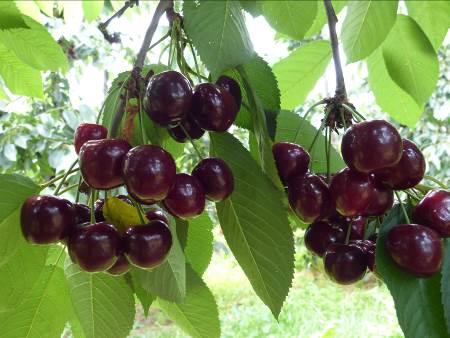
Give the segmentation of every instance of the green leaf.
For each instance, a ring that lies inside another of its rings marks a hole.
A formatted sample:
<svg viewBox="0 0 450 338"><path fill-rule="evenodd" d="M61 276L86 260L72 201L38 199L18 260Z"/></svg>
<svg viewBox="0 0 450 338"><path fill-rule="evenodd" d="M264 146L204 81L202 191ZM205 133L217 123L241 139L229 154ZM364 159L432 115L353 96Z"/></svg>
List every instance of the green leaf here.
<svg viewBox="0 0 450 338"><path fill-rule="evenodd" d="M438 50L445 38L450 24L450 2L446 1L413 1L409 0L405 1L408 11L408 15L416 21L426 35L436 51Z"/></svg>
<svg viewBox="0 0 450 338"><path fill-rule="evenodd" d="M2 87L0 83L0 100L9 100L9 98L3 87Z"/></svg>
<svg viewBox="0 0 450 338"><path fill-rule="evenodd" d="M396 20L398 1L378 1L370 0L368 1L350 1L348 7L348 12L343 24L341 37L344 49L349 63L361 60L368 56L385 40L392 28Z"/></svg>
<svg viewBox="0 0 450 338"><path fill-rule="evenodd" d="M108 223L116 225L114 226L121 231L125 231L129 226L134 225L142 224L139 214L138 210L133 206L115 197L108 197L105 202L103 208L103 213L105 218Z"/></svg>
<svg viewBox="0 0 450 338"><path fill-rule="evenodd" d="M21 13L24 15L32 18L38 22L42 23L43 22L42 17L39 6L37 5L35 1L27 1L15 0L14 2ZM16 28L20 28L18 27L13 27Z"/></svg>
<svg viewBox="0 0 450 338"><path fill-rule="evenodd" d="M103 0L83 0L82 4L83 8L84 16L87 21L90 22L94 21L100 14L103 8L104 2Z"/></svg>
<svg viewBox="0 0 450 338"><path fill-rule="evenodd" d="M130 272L131 281L132 283L133 289L136 295L142 306L144 313L147 318L149 310L149 309L151 305L156 298L156 297L152 295L149 291L144 289L141 285L139 279L139 277L137 273L138 269L132 269Z"/></svg>
<svg viewBox="0 0 450 338"><path fill-rule="evenodd" d="M414 98L418 104L423 104L427 100L434 90L438 79L439 71L439 66L437 56L433 48L428 39L414 20L404 15L399 15L395 25L382 47L383 55L387 69L392 79L405 91Z"/></svg>
<svg viewBox="0 0 450 338"><path fill-rule="evenodd" d="M204 272L210 263L213 251L213 236L212 232L213 226L212 222L207 213L204 213L196 218L189 221L186 246L184 252L185 250L186 259L199 276L202 276Z"/></svg>
<svg viewBox="0 0 450 338"><path fill-rule="evenodd" d="M16 28L29 28L25 22L23 17L17 7L15 3L11 1L0 1L0 30Z"/></svg>
<svg viewBox="0 0 450 338"><path fill-rule="evenodd" d="M158 298L157 302L157 306L163 310L171 320L175 322L180 328L193 337L198 338L211 338L220 337L220 324L217 306L213 295L201 278L195 272L188 264L186 267L186 278L187 294L183 303L175 303L166 301L162 299Z"/></svg>
<svg viewBox="0 0 450 338"><path fill-rule="evenodd" d="M433 276L429 278L417 278L399 268L392 259L386 250L384 245L387 234L391 228L398 224L406 223L400 207L397 205L390 212L381 226L377 240L376 253L376 265L378 271L393 297L399 323L405 336L409 338L437 337L447 337L448 333L446 327L441 300L440 287L441 273L437 273Z"/></svg>
<svg viewBox="0 0 450 338"><path fill-rule="evenodd" d="M255 292L270 309L277 318L290 288L294 270L294 244L292 231L282 201L284 197L282 192L274 187L269 178L262 173L261 169L241 143L230 134L223 134L211 134L211 151L214 156L218 156L225 160L233 171L235 182L235 189L229 198L216 204L219 220L226 240L232 252L248 278Z"/></svg>
<svg viewBox="0 0 450 338"><path fill-rule="evenodd" d="M249 13L254 17L256 17L260 15L262 15L262 6L263 2L258 0L241 0L240 3L242 8Z"/></svg>
<svg viewBox="0 0 450 338"><path fill-rule="evenodd" d="M112 276L105 273L88 273L81 270L77 265L72 264L68 258L66 261L65 273L69 287L70 296L75 314L80 323L86 338L97 338L126 337L129 333L133 325L135 313L135 304L132 290L123 277Z"/></svg>
<svg viewBox="0 0 450 338"><path fill-rule="evenodd" d="M21 245L25 244L20 227L20 209L24 201L30 196L38 193L41 188L28 178L20 175L12 174L14 175L0 175L0 255L0 266L8 261L15 253Z"/></svg>
<svg viewBox="0 0 450 338"><path fill-rule="evenodd" d="M379 106L393 118L400 123L412 128L418 122L423 111L423 104L419 105L411 96L402 89L393 81L388 72L382 55L381 48L372 54L367 60L368 71L369 75L369 84Z"/></svg>
<svg viewBox="0 0 450 338"><path fill-rule="evenodd" d="M119 103L120 94L124 87L130 76L130 72L126 71L128 72L123 72L118 75L113 81L108 91L107 96L105 100L104 107L102 115L102 124L110 130L114 114L116 110Z"/></svg>
<svg viewBox="0 0 450 338"><path fill-rule="evenodd" d="M270 25L277 31L283 34L285 34L297 40L301 40L313 23L317 13L317 9L318 1L263 1L263 14Z"/></svg>
<svg viewBox="0 0 450 338"><path fill-rule="evenodd" d="M444 315L446 320L447 328L448 332L450 332L450 282L449 284L450 278L450 239L446 238L447 239L443 239L444 245L444 259L442 269L441 290L443 309L444 307Z"/></svg>
<svg viewBox="0 0 450 338"><path fill-rule="evenodd" d="M321 1L320 3L319 1L317 14L312 25L307 32L306 31L305 37L310 37L317 34L321 32L324 26L327 21L327 18L324 5ZM342 9L346 6L347 2L346 0L345 1L334 0L332 3L336 15L338 15Z"/></svg>
<svg viewBox="0 0 450 338"><path fill-rule="evenodd" d="M182 302L186 294L186 282L185 257L178 240L175 226L173 226L173 222L170 222L169 225L171 229L173 242L171 250L165 262L161 265L151 270L139 270L137 274L140 284L143 288L155 296L172 301Z"/></svg>
<svg viewBox="0 0 450 338"><path fill-rule="evenodd" d="M296 49L285 58L274 64L273 69L277 79L281 94L281 108L290 110L303 103L309 93L314 87L317 81L323 74L331 59L331 49L328 41L313 41L302 46Z"/></svg>
<svg viewBox="0 0 450 338"><path fill-rule="evenodd" d="M43 337L60 337L71 312L71 305L69 299L67 285L62 269L55 266L46 266L42 271L35 283L29 287L29 291L24 297L21 303L17 304L12 311L0 314L0 324L2 337L14 338Z"/></svg>
<svg viewBox="0 0 450 338"><path fill-rule="evenodd" d="M287 111L282 111L279 115L277 122L277 128L276 141L278 142L283 141L295 143L300 145L307 149L309 148L318 130L308 122L295 113ZM312 166L312 170L317 173L327 173L326 156L324 146L325 138L322 132L318 137L312 152L311 151ZM334 173L345 167L345 164L338 152L332 147L330 158L330 171Z"/></svg>
<svg viewBox="0 0 450 338"><path fill-rule="evenodd" d="M200 1L187 1L183 2L184 26L188 35L192 40L204 64L215 77L221 74L225 69L234 67L247 62L254 55L252 46L241 9L239 1L226 0L222 1L202 0Z"/></svg>

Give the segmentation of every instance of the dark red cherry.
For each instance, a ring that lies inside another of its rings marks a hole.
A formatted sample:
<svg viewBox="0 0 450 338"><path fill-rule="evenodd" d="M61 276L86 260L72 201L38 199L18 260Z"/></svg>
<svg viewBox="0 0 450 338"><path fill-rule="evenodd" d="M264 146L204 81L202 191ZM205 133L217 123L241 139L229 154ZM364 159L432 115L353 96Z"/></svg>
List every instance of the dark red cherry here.
<svg viewBox="0 0 450 338"><path fill-rule="evenodd" d="M367 222L367 218L362 216L357 216L353 218L351 218L346 220L346 222L340 225L345 234L348 230L349 225L351 227L350 231L350 235L349 239L352 240L361 240L364 238L366 222Z"/></svg>
<svg viewBox="0 0 450 338"><path fill-rule="evenodd" d="M163 203L167 210L173 215L180 218L185 219L193 218L199 215L203 212L205 205L205 193L201 183L198 179L190 175L181 173L175 176L175 182L168 194Z"/></svg>
<svg viewBox="0 0 450 338"><path fill-rule="evenodd" d="M413 218L414 222L427 226L435 230L443 237L450 237L450 192L445 190L440 189L438 190L433 190L428 192L425 196L416 206L413 212Z"/></svg>
<svg viewBox="0 0 450 338"><path fill-rule="evenodd" d="M443 248L439 234L430 228L421 225L413 224L401 224L392 228L389 232L386 237L385 245L388 252L392 258L400 267L414 275L420 277L428 277L440 270L442 262Z"/></svg>
<svg viewBox="0 0 450 338"><path fill-rule="evenodd" d="M366 272L367 268L366 255L359 247L345 244L332 244L327 249L323 257L325 270L328 276L337 283L345 285L351 284L363 278Z"/></svg>
<svg viewBox="0 0 450 338"><path fill-rule="evenodd" d="M219 132L224 132L231 126L235 119L238 112L238 108L234 99L228 91L216 85L209 83L204 83L196 86L192 100L192 108L191 113L198 125L205 130Z"/></svg>
<svg viewBox="0 0 450 338"><path fill-rule="evenodd" d="M90 209L87 205L80 203L76 203L74 204L75 214L75 224L78 224L88 222L90 221Z"/></svg>
<svg viewBox="0 0 450 338"><path fill-rule="evenodd" d="M341 149L344 160L350 168L363 173L369 173L379 169L392 166L398 163L401 159L403 146L401 137L395 127L386 121L382 120L374 120L357 123L351 126L344 134L341 145Z"/></svg>
<svg viewBox="0 0 450 338"><path fill-rule="evenodd" d="M163 126L168 126L175 125L184 120L191 106L192 94L192 88L187 78L178 72L169 70L158 74L151 77L150 81L147 88L144 101L144 108L149 117L155 122Z"/></svg>
<svg viewBox="0 0 450 338"><path fill-rule="evenodd" d="M124 159L126 153L131 149L131 145L127 141L120 139L104 139L102 140L87 141L82 147L79 155L80 167L83 178L89 186L96 189L105 190L117 187L123 184L122 174L122 166Z"/></svg>
<svg viewBox="0 0 450 338"><path fill-rule="evenodd" d="M414 187L423 179L426 169L426 165L424 157L422 153L412 141L403 138L403 147L402 156L399 162L393 166L381 169L375 172L376 179L395 190L402 190Z"/></svg>
<svg viewBox="0 0 450 338"><path fill-rule="evenodd" d="M45 244L54 243L65 238L75 225L75 210L73 205L68 200L53 196L42 195L44 196L32 196L27 199L22 206L20 219L22 232L24 237L28 242L36 244Z"/></svg>
<svg viewBox="0 0 450 338"><path fill-rule="evenodd" d="M124 254L118 256L117 260L107 271L109 274L117 276L122 275L128 272L131 268L131 266L128 260Z"/></svg>
<svg viewBox="0 0 450 338"><path fill-rule="evenodd" d="M167 224L159 220L153 220L147 224L134 226L129 228L124 235L123 243L124 242L125 253L129 261L136 266L142 268L153 268L159 265L164 261L168 254L172 245L172 236Z"/></svg>
<svg viewBox="0 0 450 338"><path fill-rule="evenodd" d="M394 194L392 189L378 182L374 181L372 193L368 206L364 212L364 215L369 216L381 216L385 214L392 208L394 201Z"/></svg>
<svg viewBox="0 0 450 338"><path fill-rule="evenodd" d="M74 137L74 144L76 153L78 154L83 144L91 140L95 140L106 139L108 131L107 128L101 125L88 123L83 123L78 126L75 132Z"/></svg>
<svg viewBox="0 0 450 338"><path fill-rule="evenodd" d="M296 176L288 182L288 196L290 205L300 219L306 223L311 223L319 219L326 217L329 210L331 210L332 203L328 187L324 181L317 175L307 173L304 175Z"/></svg>
<svg viewBox="0 0 450 338"><path fill-rule="evenodd" d="M168 132L174 140L180 143L183 143L189 140L189 138L193 140L200 139L203 135L206 132L201 128L198 125L193 119L189 113L187 118L183 121L177 126L168 129ZM186 135L185 130L187 133Z"/></svg>
<svg viewBox="0 0 450 338"><path fill-rule="evenodd" d="M101 222L105 221L105 219L103 213L104 199L99 199L95 201L94 206L94 210L95 218L96 222Z"/></svg>
<svg viewBox="0 0 450 338"><path fill-rule="evenodd" d="M149 221L158 220L159 220L167 224L169 224L169 220L168 217L164 211L158 208L154 207L150 207L146 212L146 216Z"/></svg>
<svg viewBox="0 0 450 338"><path fill-rule="evenodd" d="M219 158L207 158L200 161L193 170L192 175L200 181L204 189L207 198L216 202L226 199L232 192L234 188L234 177L232 172L226 162Z"/></svg>
<svg viewBox="0 0 450 338"><path fill-rule="evenodd" d="M287 185L289 180L295 176L304 174L308 171L308 167L310 162L310 156L306 150L302 147L296 144L288 142L277 142L272 147L272 151L278 171L279 176L283 184Z"/></svg>
<svg viewBox="0 0 450 338"><path fill-rule="evenodd" d="M345 240L345 234L343 230L337 227L333 227L328 223L323 221L319 221L309 225L304 236L305 244L306 248L322 258L328 246L333 243L343 243Z"/></svg>
<svg viewBox="0 0 450 338"><path fill-rule="evenodd" d="M174 182L176 171L176 165L171 155L159 146L151 145L141 145L134 148L127 153L123 165L123 176L129 193L139 201L144 201L148 200L159 201L165 198Z"/></svg>
<svg viewBox="0 0 450 338"><path fill-rule="evenodd" d="M336 206L336 210L342 215L351 217L364 214L364 213L370 202L370 200L373 194L374 185L372 180L369 175L345 168L335 175L331 180L329 189L333 200Z"/></svg>
<svg viewBox="0 0 450 338"><path fill-rule="evenodd" d="M242 99L242 95L240 87L238 83L233 79L227 76L223 75L221 76L220 76L216 82L217 85L227 90L233 97L239 110L241 105Z"/></svg>
<svg viewBox="0 0 450 338"><path fill-rule="evenodd" d="M84 271L93 272L104 271L110 268L117 260L117 256L120 245L120 240L119 233L113 225L102 222L80 227L69 236L68 247L69 253L74 263L77 263Z"/></svg>

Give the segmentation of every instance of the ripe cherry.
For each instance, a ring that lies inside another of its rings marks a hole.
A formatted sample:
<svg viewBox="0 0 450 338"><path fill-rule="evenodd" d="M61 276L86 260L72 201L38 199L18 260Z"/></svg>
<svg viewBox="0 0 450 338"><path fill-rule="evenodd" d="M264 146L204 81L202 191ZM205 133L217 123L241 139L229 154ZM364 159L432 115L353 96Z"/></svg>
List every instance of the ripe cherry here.
<svg viewBox="0 0 450 338"><path fill-rule="evenodd" d="M442 262L443 248L441 240L438 234L430 228L421 225L413 224L401 224L392 228L389 232L386 237L385 245L388 252L392 258L400 267L414 275L420 277L428 277L440 270Z"/></svg>
<svg viewBox="0 0 450 338"><path fill-rule="evenodd" d="M131 266L128 260L125 255L121 254L122 255L119 255L117 260L107 271L109 274L117 276L122 275L128 272L131 268Z"/></svg>
<svg viewBox="0 0 450 338"><path fill-rule="evenodd" d="M369 173L379 169L392 166L398 163L402 155L402 139L395 127L386 121L382 120L373 120L371 121L365 121L351 126L346 132L343 137L341 145L341 149L344 160L350 169L365 173Z"/></svg>
<svg viewBox="0 0 450 338"><path fill-rule="evenodd" d="M324 266L327 274L334 282L345 285L351 284L363 278L366 272L367 268L366 256L362 249L356 246L341 244L332 244L327 249L324 256Z"/></svg>
<svg viewBox="0 0 450 338"><path fill-rule="evenodd" d="M166 151L160 147L153 145L141 145L134 148L127 153L123 165L123 176L129 193L139 201L160 201L166 197L174 182L176 171L176 165L171 155Z"/></svg>
<svg viewBox="0 0 450 338"><path fill-rule="evenodd" d="M153 220L147 224L130 227L125 233L123 239L125 254L130 262L136 266L142 268L153 268L159 265L164 261L168 254L172 245L172 236L167 224L159 220Z"/></svg>
<svg viewBox="0 0 450 338"><path fill-rule="evenodd" d="M337 227L333 227L328 223L323 221L319 221L309 225L304 236L305 244L306 248L322 258L328 246L333 243L343 243L345 239L345 234L343 230Z"/></svg>
<svg viewBox="0 0 450 338"><path fill-rule="evenodd" d="M58 197L45 195L41 196L32 196L27 199L22 206L20 222L23 235L28 242L36 244L45 244L54 243L65 238L75 225L75 210L73 205L67 200Z"/></svg>
<svg viewBox="0 0 450 338"><path fill-rule="evenodd" d="M370 202L370 200L373 194L373 182L369 175L345 168L338 173L331 179L330 186L330 192L333 200L336 206L337 211L342 215L351 217L364 214L364 213Z"/></svg>
<svg viewBox="0 0 450 338"><path fill-rule="evenodd" d="M147 88L144 101L144 108L149 117L155 122L163 126L172 126L176 125L183 120L191 107L192 93L192 88L187 78L178 72L169 70L158 74L151 77L150 81Z"/></svg>
<svg viewBox="0 0 450 338"><path fill-rule="evenodd" d="M327 213L331 210L332 203L328 187L324 181L319 176L308 173L304 175L296 176L289 181L288 188L288 196L290 205L300 219L306 223L311 223L317 220L328 216Z"/></svg>
<svg viewBox="0 0 450 338"><path fill-rule="evenodd" d="M224 132L231 126L235 119L238 112L238 108L234 99L228 91L216 85L209 83L204 83L196 86L192 100L192 114L195 120L200 127L205 130L219 132Z"/></svg>
<svg viewBox="0 0 450 338"><path fill-rule="evenodd" d="M450 237L450 192L442 189L429 191L425 196L416 206L413 212L413 220L417 223L422 224L431 228L438 232L443 237Z"/></svg>
<svg viewBox="0 0 450 338"><path fill-rule="evenodd" d="M159 220L167 224L169 224L169 220L168 217L164 211L160 209L155 207L150 207L146 212L146 216L149 221L158 220Z"/></svg>
<svg viewBox="0 0 450 338"><path fill-rule="evenodd" d="M79 155L80 167L83 178L89 186L96 189L105 190L117 187L123 184L121 172L123 161L126 153L131 149L131 145L127 141L120 139L106 139L102 140L87 141L82 147Z"/></svg>
<svg viewBox="0 0 450 338"><path fill-rule="evenodd" d="M296 144L288 142L277 142L272 147L272 151L278 171L281 180L284 185L287 185L289 180L295 176L304 174L308 171L308 167L310 162L310 156L306 150L302 147Z"/></svg>
<svg viewBox="0 0 450 338"><path fill-rule="evenodd" d="M198 125L191 116L191 114L188 114L185 120L184 120L177 126L168 129L168 132L174 140L180 143L183 143L189 140L189 138L193 140L200 139L204 135L205 131L201 128ZM186 135L185 130L187 133Z"/></svg>
<svg viewBox="0 0 450 338"><path fill-rule="evenodd" d="M376 179L386 184L395 190L402 190L414 187L423 179L425 173L426 165L424 157L422 153L412 141L403 138L403 147L402 156L399 162L393 166L382 169L375 172Z"/></svg>
<svg viewBox="0 0 450 338"><path fill-rule="evenodd" d="M358 247L365 253L366 257L367 265L370 271L372 272L376 272L375 269L375 243L369 240L357 240L355 241L350 241L349 245Z"/></svg>
<svg viewBox="0 0 450 338"><path fill-rule="evenodd" d="M80 203L76 203L74 204L75 216L75 224L78 224L88 222L90 221L90 209L87 205Z"/></svg>
<svg viewBox="0 0 450 338"><path fill-rule="evenodd" d="M190 175L184 173L175 175L175 182L163 203L167 210L173 215L180 218L185 219L193 218L199 215L203 212L205 205L205 193L201 183L198 179Z"/></svg>
<svg viewBox="0 0 450 338"><path fill-rule="evenodd" d="M107 128L101 125L88 123L83 123L78 126L75 132L74 137L74 144L76 153L78 154L83 144L91 140L96 140L105 139L107 136L107 132L108 132Z"/></svg>
<svg viewBox="0 0 450 338"><path fill-rule="evenodd" d="M350 225L350 235L349 239L352 240L362 240L364 237L365 231L365 227L367 220L367 218L362 216L355 216L357 217L349 218L345 218L345 221L340 223L338 226L343 230L346 235L348 228Z"/></svg>
<svg viewBox="0 0 450 338"><path fill-rule="evenodd" d="M103 214L103 208L105 200L103 199L99 199L95 201L94 206L94 210L95 218L96 222L101 222L105 221L105 218Z"/></svg>
<svg viewBox="0 0 450 338"><path fill-rule="evenodd" d="M74 263L77 263L84 271L93 272L104 271L110 268L117 260L117 256L120 246L120 240L119 233L113 225L103 222L91 224L82 227L78 227L69 237L68 246L69 253Z"/></svg>
<svg viewBox="0 0 450 338"><path fill-rule="evenodd" d="M240 87L238 83L233 79L227 76L223 75L224 76L220 76L216 82L217 85L223 88L229 92L233 97L239 110L242 100L242 95Z"/></svg>
<svg viewBox="0 0 450 338"><path fill-rule="evenodd" d="M219 158L207 158L200 161L193 170L192 175L199 180L203 187L207 198L216 202L226 199L232 192L234 188L234 179L233 174L226 162Z"/></svg>
<svg viewBox="0 0 450 338"><path fill-rule="evenodd" d="M394 201L394 194L392 189L378 182L374 181L373 189L368 206L364 212L364 215L369 216L381 216L388 212L392 208Z"/></svg>

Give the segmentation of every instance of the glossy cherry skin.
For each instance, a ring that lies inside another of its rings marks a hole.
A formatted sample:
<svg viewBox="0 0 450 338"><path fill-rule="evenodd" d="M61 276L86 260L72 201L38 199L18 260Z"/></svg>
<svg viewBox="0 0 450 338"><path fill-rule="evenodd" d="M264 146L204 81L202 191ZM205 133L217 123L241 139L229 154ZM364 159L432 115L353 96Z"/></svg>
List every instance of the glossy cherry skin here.
<svg viewBox="0 0 450 338"><path fill-rule="evenodd" d="M345 240L345 234L343 230L337 227L333 227L328 223L323 221L319 221L309 225L305 233L304 238L306 248L310 251L321 257L323 256L328 246L333 243L343 243Z"/></svg>
<svg viewBox="0 0 450 338"><path fill-rule="evenodd" d="M78 224L88 222L90 221L90 209L87 205L80 203L76 203L74 204L75 216L75 224Z"/></svg>
<svg viewBox="0 0 450 338"><path fill-rule="evenodd" d="M227 76L223 75L221 76L220 76L216 82L217 85L227 90L233 97L239 110L242 100L242 95L240 87L238 83L233 79Z"/></svg>
<svg viewBox="0 0 450 338"><path fill-rule="evenodd" d="M238 108L234 99L228 91L216 85L209 83L204 83L196 86L192 100L192 108L191 113L198 125L205 130L219 132L224 132L231 126L235 119L238 112Z"/></svg>
<svg viewBox="0 0 450 338"><path fill-rule="evenodd" d="M435 230L443 237L450 237L450 192L442 189L429 191L424 197L416 206L413 212L413 218L414 222L427 226Z"/></svg>
<svg viewBox="0 0 450 338"><path fill-rule="evenodd" d="M117 260L117 254L119 253L120 243L120 237L118 232L114 226L105 222L101 222L80 227L73 232L69 238L68 245L69 254L73 262L78 264L83 270L90 272L95 272L104 271L110 268Z"/></svg>
<svg viewBox="0 0 450 338"><path fill-rule="evenodd" d="M370 202L370 200L373 194L374 184L369 175L345 168L335 175L331 180L329 189L333 200L336 206L336 210L342 215L351 217L361 215L363 215Z"/></svg>
<svg viewBox="0 0 450 338"><path fill-rule="evenodd" d="M192 93L192 88L187 78L178 72L169 70L158 74L151 77L146 92L144 102L144 108L149 117L155 122L165 127L176 125L183 120L191 107Z"/></svg>
<svg viewBox="0 0 450 338"><path fill-rule="evenodd" d="M106 271L110 274L113 275L118 276L122 275L126 273L131 269L131 265L125 255L124 256L123 254L118 256L117 261Z"/></svg>
<svg viewBox="0 0 450 338"><path fill-rule="evenodd" d="M351 219L348 219L346 223L341 225L341 227L345 234L348 230L348 226L352 227L351 228L350 231L350 235L349 239L352 240L362 240L364 237L365 231L365 227L367 220L367 218L362 216L358 216Z"/></svg>
<svg viewBox="0 0 450 338"><path fill-rule="evenodd" d="M402 190L414 187L423 179L426 168L426 163L422 153L414 143L407 139L403 139L403 147L402 156L399 162L393 166L382 169L375 172L376 179L391 187L393 190Z"/></svg>
<svg viewBox="0 0 450 338"><path fill-rule="evenodd" d="M351 284L363 278L366 272L367 268L366 255L359 247L350 245L336 243L329 246L323 257L325 270L328 276L337 283L345 285Z"/></svg>
<svg viewBox="0 0 450 338"><path fill-rule="evenodd" d="M295 176L304 174L308 171L308 167L310 162L310 156L306 150L302 147L296 144L288 142L277 142L272 147L272 151L275 161L280 179L284 185L287 185L288 181Z"/></svg>
<svg viewBox="0 0 450 338"><path fill-rule="evenodd" d="M394 201L394 194L392 189L378 182L374 181L374 183L371 197L370 198L369 204L364 213L365 216L381 216L385 214L392 208Z"/></svg>
<svg viewBox="0 0 450 338"><path fill-rule="evenodd" d="M395 127L386 121L382 120L373 120L358 123L351 126L346 132L343 137L341 145L341 150L344 160L350 169L365 173L369 173L379 169L392 166L398 163L401 159L403 146L401 137Z"/></svg>
<svg viewBox="0 0 450 338"><path fill-rule="evenodd" d="M103 213L103 208L105 200L103 199L99 199L94 202L94 210L95 218L96 222L101 222L105 221L105 219Z"/></svg>
<svg viewBox="0 0 450 338"><path fill-rule="evenodd" d="M141 268L153 268L161 264L167 256L172 246L172 236L167 224L159 220L153 220L147 224L130 227L125 233L123 238L125 254L130 262L134 265Z"/></svg>
<svg viewBox="0 0 450 338"><path fill-rule="evenodd" d="M196 178L190 175L181 173L176 175L175 182L163 203L168 212L177 217L184 219L194 218L203 212L205 205L205 194L204 189L200 181Z"/></svg>
<svg viewBox="0 0 450 338"><path fill-rule="evenodd" d="M169 220L167 214L162 210L158 208L154 207L150 207L150 209L146 211L146 216L149 221L158 220L159 220L167 224L169 224Z"/></svg>
<svg viewBox="0 0 450 338"><path fill-rule="evenodd" d="M430 228L421 225L413 224L401 224L392 228L386 236L385 245L388 252L392 258L400 267L414 275L420 277L428 277L440 270L442 264L443 254L443 245L438 233Z"/></svg>
<svg viewBox="0 0 450 338"><path fill-rule="evenodd" d="M114 188L120 186L124 183L122 177L122 166L124 159L126 153L131 149L131 145L127 141L120 139L106 139L102 140L87 141L82 147L79 155L80 167L83 178L90 187L101 190L105 190Z"/></svg>
<svg viewBox="0 0 450 338"><path fill-rule="evenodd" d="M45 244L54 243L65 238L75 225L75 209L70 201L54 196L43 195L41 196L32 196L27 199L22 206L20 219L22 232L24 237L28 242L36 244Z"/></svg>
<svg viewBox="0 0 450 338"><path fill-rule="evenodd" d="M107 128L101 125L88 123L83 123L78 126L75 132L74 137L74 144L76 153L78 154L83 144L91 140L96 140L105 139L107 136L107 132L108 132Z"/></svg>
<svg viewBox="0 0 450 338"><path fill-rule="evenodd" d="M371 272L376 272L375 263L375 243L369 240L358 240L354 241L350 241L349 245L358 247L365 253L366 257L367 266Z"/></svg>
<svg viewBox="0 0 450 338"><path fill-rule="evenodd" d="M180 143L184 143L190 139L194 140L199 139L204 135L205 131L197 125L197 124L193 119L189 113L187 118L178 125L174 127L168 129L168 132L174 140ZM186 135L185 130L187 133Z"/></svg>
<svg viewBox="0 0 450 338"><path fill-rule="evenodd" d="M174 182L176 171L176 165L171 155L159 146L151 145L141 145L134 148L127 153L123 165L123 176L129 193L136 197L139 201L144 200L160 201L166 197Z"/></svg>
<svg viewBox="0 0 450 338"><path fill-rule="evenodd" d="M210 200L217 202L225 199L230 196L234 188L234 177L231 168L226 163L226 162L219 158L207 158L200 161L193 170L192 175L200 181L204 189L206 197Z"/></svg>
<svg viewBox="0 0 450 338"><path fill-rule="evenodd" d="M327 216L328 211L331 210L332 203L330 193L327 185L319 176L308 173L304 175L296 176L288 182L288 196L290 205L300 219L306 223L312 223Z"/></svg>

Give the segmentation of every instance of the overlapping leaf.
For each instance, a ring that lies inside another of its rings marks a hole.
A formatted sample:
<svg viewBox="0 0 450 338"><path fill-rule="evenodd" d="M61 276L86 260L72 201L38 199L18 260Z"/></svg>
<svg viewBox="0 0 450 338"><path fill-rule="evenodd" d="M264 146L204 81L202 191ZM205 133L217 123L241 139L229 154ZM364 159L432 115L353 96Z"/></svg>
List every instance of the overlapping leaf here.
<svg viewBox="0 0 450 338"><path fill-rule="evenodd" d="M17 8L14 2L10 1L0 1L0 30L16 28L28 28L28 27L23 18L20 12Z"/></svg>
<svg viewBox="0 0 450 338"><path fill-rule="evenodd" d="M450 335L450 282L449 284L450 278L450 239L446 238L448 239L444 239L444 256L442 269L441 288L442 302L444 310L445 320L446 318L447 329Z"/></svg>

